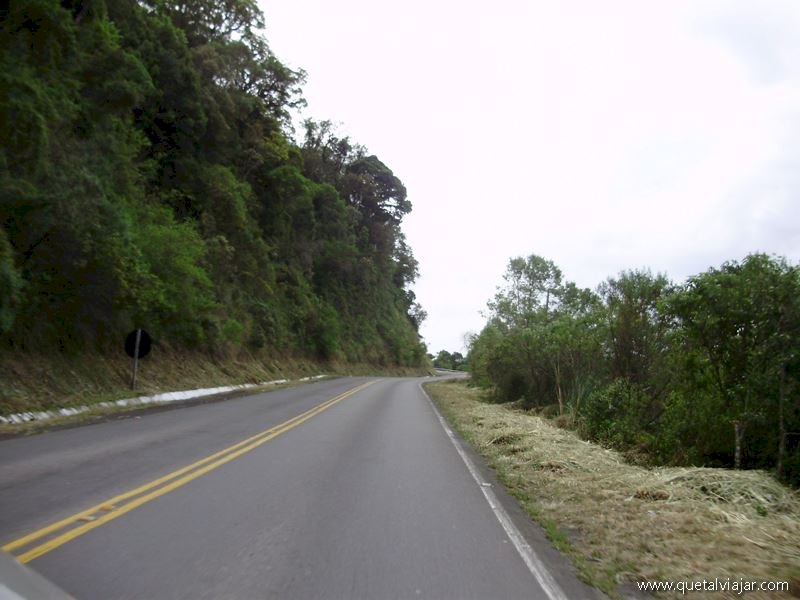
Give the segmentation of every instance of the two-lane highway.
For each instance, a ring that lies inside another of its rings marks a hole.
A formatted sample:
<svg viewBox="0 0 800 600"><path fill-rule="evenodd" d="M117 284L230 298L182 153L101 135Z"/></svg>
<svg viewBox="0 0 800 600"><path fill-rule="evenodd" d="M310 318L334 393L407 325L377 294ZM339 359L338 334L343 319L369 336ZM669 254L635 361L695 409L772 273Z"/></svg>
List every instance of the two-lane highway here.
<svg viewBox="0 0 800 600"><path fill-rule="evenodd" d="M486 483L464 450L449 435L416 379L343 378L277 391L0 442L0 539L5 549L78 598L562 598L594 595L564 568L552 569L541 558L553 550L533 548Z"/></svg>

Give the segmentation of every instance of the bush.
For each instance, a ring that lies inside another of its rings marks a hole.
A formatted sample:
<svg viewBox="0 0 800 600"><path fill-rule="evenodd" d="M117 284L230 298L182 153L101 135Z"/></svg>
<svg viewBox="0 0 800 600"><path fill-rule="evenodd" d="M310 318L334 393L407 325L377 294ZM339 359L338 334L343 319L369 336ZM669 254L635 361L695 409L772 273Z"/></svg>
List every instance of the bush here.
<svg viewBox="0 0 800 600"><path fill-rule="evenodd" d="M618 379L608 386L590 394L582 406L579 417L582 429L592 439L606 445L621 449L628 449L638 445L652 445L652 438L647 429L652 420L651 411L652 401L639 386L622 379Z"/></svg>

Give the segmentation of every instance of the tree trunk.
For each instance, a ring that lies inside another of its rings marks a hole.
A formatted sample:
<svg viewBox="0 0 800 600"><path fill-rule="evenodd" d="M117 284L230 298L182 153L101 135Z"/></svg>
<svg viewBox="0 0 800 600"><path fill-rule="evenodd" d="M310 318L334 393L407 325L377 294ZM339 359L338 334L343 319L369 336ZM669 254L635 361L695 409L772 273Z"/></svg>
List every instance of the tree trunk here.
<svg viewBox="0 0 800 600"><path fill-rule="evenodd" d="M786 385L786 366L784 362L781 366L779 390L779 401L778 405L779 417L779 429L778 452L776 470L777 479L781 479L783 472L783 464L785 459L786 449L786 433L784 412Z"/></svg>
<svg viewBox="0 0 800 600"><path fill-rule="evenodd" d="M737 420L734 424L735 436L735 445L734 468L737 469L741 469L742 450L743 430L743 426L740 421Z"/></svg>
<svg viewBox="0 0 800 600"><path fill-rule="evenodd" d="M559 406L559 415L563 415L564 411L563 395L562 391L561 382L560 366L558 360L555 365L555 374L556 384L557 398Z"/></svg>
<svg viewBox="0 0 800 600"><path fill-rule="evenodd" d="M85 17L88 13L89 9L91 3L90 0L84 0L80 9L74 20L76 24L80 24Z"/></svg>

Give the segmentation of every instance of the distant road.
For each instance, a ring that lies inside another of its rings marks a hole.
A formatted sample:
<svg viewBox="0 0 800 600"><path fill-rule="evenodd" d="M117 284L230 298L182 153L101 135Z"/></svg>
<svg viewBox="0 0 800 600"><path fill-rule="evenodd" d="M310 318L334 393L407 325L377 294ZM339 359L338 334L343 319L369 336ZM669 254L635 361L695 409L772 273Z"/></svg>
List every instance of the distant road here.
<svg viewBox="0 0 800 600"><path fill-rule="evenodd" d="M161 412L0 442L0 542L13 554L78 599L143 598L551 598L593 597L594 591L584 587L509 499L490 484L491 477L468 450L457 449L419 385L423 379L342 378L283 390ZM478 464L472 472L463 459Z"/></svg>

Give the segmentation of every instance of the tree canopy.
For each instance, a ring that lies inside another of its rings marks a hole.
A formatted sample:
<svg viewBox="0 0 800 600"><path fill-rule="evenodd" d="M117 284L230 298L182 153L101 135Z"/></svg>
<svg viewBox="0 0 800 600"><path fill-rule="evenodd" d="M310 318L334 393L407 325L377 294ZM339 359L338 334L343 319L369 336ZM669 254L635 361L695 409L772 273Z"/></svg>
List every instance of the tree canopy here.
<svg viewBox="0 0 800 600"><path fill-rule="evenodd" d="M559 414L593 439L663 463L690 463L772 469L781 477L800 486L800 319L800 268L779 257L755 254L689 278L685 284L677 285L646 270L623 272L599 285L596 291L581 289L565 280L555 264L539 256L512 259L495 298L489 302L489 319L483 330L472 338L467 361L474 381L490 390L497 401L522 400L526 406Z"/></svg>
<svg viewBox="0 0 800 600"><path fill-rule="evenodd" d="M330 123L307 122L303 143L293 142L290 111L302 105L303 72L289 68L274 55L260 30L265 20L255 0L192 1L146 0L136 3L119 0L12 0L0 13L0 340L8 348L28 350L105 349L134 326L146 326L159 342L232 354L241 350L379 364L421 365L427 360L417 332L422 312L411 290L417 266L399 225L411 208L404 185L388 166L357 144L337 136Z"/></svg>

